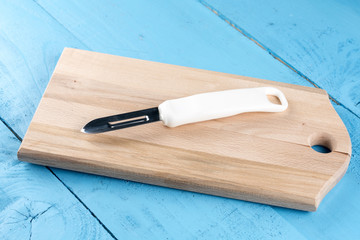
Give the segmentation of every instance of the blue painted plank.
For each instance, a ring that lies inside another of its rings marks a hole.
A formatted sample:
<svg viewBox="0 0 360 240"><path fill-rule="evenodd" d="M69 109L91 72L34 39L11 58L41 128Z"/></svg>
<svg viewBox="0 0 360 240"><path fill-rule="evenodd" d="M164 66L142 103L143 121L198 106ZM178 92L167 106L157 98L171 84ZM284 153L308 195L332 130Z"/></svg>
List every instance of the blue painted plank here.
<svg viewBox="0 0 360 240"><path fill-rule="evenodd" d="M191 0L181 1L147 1L143 0L131 1L115 1L107 0L100 2L95 0L71 2L57 0L52 2L37 0L38 4L65 27L84 44L94 51L179 65L262 78L271 79L278 81L310 86L307 82L275 61L266 53L255 47L229 26L215 18L200 3Z"/></svg>
<svg viewBox="0 0 360 240"><path fill-rule="evenodd" d="M16 155L20 142L4 125L0 123L0 239L113 239L98 222L57 179L44 167L34 165L17 161Z"/></svg>
<svg viewBox="0 0 360 240"><path fill-rule="evenodd" d="M285 1L278 0L270 1L263 0L259 1L209 0L200 0L203 4L211 9L223 19L229 22L259 43L293 67L307 78L314 82L323 89L327 90L330 95L360 117L360 97L359 93L360 87L360 30L359 26L360 20L360 1L352 0L344 0L340 1L334 0L327 1L315 0Z"/></svg>
<svg viewBox="0 0 360 240"><path fill-rule="evenodd" d="M19 135L24 136L28 126L49 80L64 46L79 48L84 48L84 45L79 42L75 37L43 11L32 1L0 1L0 8L0 95L1 97L0 106L1 111L0 115Z"/></svg>

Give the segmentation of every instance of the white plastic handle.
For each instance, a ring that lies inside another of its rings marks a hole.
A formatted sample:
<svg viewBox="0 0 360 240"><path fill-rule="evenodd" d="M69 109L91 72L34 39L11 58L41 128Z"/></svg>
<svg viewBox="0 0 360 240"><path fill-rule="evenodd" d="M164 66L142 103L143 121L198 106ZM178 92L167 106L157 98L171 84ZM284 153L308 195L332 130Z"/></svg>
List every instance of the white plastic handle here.
<svg viewBox="0 0 360 240"><path fill-rule="evenodd" d="M246 112L281 112L286 110L288 106L288 103L283 93L276 88L270 87L263 87L259 88L236 89L217 92L204 93L178 99L168 100L159 105L160 118L167 127L174 127L186 124L203 121L231 116ZM275 104L270 102L267 95L271 95L276 96L280 100L281 104Z"/></svg>

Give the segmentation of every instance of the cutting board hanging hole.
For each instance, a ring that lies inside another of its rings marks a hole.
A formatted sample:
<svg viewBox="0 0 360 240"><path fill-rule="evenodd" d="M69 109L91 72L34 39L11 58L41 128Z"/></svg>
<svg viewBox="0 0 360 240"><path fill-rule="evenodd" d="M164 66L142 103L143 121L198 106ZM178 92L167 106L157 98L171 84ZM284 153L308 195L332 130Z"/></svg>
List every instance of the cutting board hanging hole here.
<svg viewBox="0 0 360 240"><path fill-rule="evenodd" d="M309 138L309 144L314 151L321 153L329 153L335 150L336 142L335 140L330 134L326 133L313 133Z"/></svg>
<svg viewBox="0 0 360 240"><path fill-rule="evenodd" d="M312 149L320 153L329 153L332 151L325 146L321 145L314 145L313 144Z"/></svg>

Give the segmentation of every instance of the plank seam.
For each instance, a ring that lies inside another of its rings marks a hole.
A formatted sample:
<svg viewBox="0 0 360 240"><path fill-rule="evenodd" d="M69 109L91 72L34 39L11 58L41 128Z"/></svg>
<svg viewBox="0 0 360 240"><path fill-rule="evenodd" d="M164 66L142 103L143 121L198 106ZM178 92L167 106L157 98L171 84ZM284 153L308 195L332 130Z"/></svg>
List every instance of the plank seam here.
<svg viewBox="0 0 360 240"><path fill-rule="evenodd" d="M46 166L46 170L47 168L60 182L78 201L82 204L85 209L89 211L89 212L98 222L106 231L113 239L118 240L115 236L102 222L90 209L76 194L72 191L70 187L69 187L55 174L51 168Z"/></svg>
<svg viewBox="0 0 360 240"><path fill-rule="evenodd" d="M17 139L21 142L22 142L22 138L14 131L16 130L13 130L11 126L0 116L0 120Z"/></svg>
<svg viewBox="0 0 360 240"><path fill-rule="evenodd" d="M98 222L104 229L113 239L118 240L115 236L102 222L90 209L72 190L53 172L51 168L46 166L45 168L49 170L56 178L81 204ZM24 140L9 126L4 119L0 117L0 121L10 130L12 134L14 134L17 139L21 142ZM47 211L50 207L43 212L40 215ZM36 216L34 218L38 216L36 214ZM30 238L31 240L31 236L30 234Z"/></svg>
<svg viewBox="0 0 360 240"><path fill-rule="evenodd" d="M92 49L88 46L82 41L77 37L65 26L60 22L52 15L40 4L36 1L38 0L32 0L38 7L48 15L51 19L57 23L63 28L72 36L87 49L90 50Z"/></svg>
<svg viewBox="0 0 360 240"><path fill-rule="evenodd" d="M321 87L304 74L282 58L264 44L259 41L252 35L244 29L239 26L215 8L203 0L198 0L200 3L232 27L258 46L269 53L272 57L284 65L304 79L315 87L318 88L322 89ZM337 100L328 93L329 99L335 103L336 104L341 106L360 119L360 116L359 116L354 112L339 101Z"/></svg>

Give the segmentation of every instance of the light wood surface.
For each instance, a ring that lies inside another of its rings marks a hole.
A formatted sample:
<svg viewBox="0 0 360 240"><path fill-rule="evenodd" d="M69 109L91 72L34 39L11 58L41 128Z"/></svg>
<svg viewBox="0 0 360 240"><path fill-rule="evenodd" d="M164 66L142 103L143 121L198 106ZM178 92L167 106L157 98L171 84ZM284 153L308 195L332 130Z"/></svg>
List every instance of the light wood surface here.
<svg viewBox="0 0 360 240"><path fill-rule="evenodd" d="M26 134L18 154L19 159L33 163L114 177L170 187L310 211L314 211L328 191L338 182L346 171L351 155L351 142L345 127L332 106L325 91L317 89L233 75L158 63L72 49L65 49ZM172 129L165 127L159 122L102 134L92 135L81 133L80 129L89 121L95 118L157 106L165 100L206 92L240 88L259 87L262 86L274 86L283 91L289 102L289 109L282 113L249 113L217 120L182 126ZM333 151L327 154L318 153L311 148L311 144L324 144Z"/></svg>

